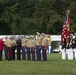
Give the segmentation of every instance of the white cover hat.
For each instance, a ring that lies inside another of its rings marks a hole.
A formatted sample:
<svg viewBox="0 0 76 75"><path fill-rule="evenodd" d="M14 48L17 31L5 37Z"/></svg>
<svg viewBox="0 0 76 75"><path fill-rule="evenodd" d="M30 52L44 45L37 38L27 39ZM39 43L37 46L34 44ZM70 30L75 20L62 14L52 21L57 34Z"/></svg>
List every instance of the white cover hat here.
<svg viewBox="0 0 76 75"><path fill-rule="evenodd" d="M39 34L41 33L37 32L36 31L37 35L41 35Z"/></svg>

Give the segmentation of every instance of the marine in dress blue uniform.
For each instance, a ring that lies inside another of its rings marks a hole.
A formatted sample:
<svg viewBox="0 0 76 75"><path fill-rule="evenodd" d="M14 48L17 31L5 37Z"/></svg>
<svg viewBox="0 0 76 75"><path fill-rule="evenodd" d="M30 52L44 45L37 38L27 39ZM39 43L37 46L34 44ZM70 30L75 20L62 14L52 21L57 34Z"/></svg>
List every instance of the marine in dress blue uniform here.
<svg viewBox="0 0 76 75"><path fill-rule="evenodd" d="M73 60L73 51L72 47L73 41L73 34L70 34L69 39L69 43L67 45L67 52L68 60Z"/></svg>
<svg viewBox="0 0 76 75"><path fill-rule="evenodd" d="M64 34L64 38L62 44L61 42L62 47L62 51L61 49L62 55L62 60L65 60L66 58L66 38Z"/></svg>
<svg viewBox="0 0 76 75"><path fill-rule="evenodd" d="M75 37L74 36L73 42L74 54L74 58L76 61L76 33L74 33Z"/></svg>

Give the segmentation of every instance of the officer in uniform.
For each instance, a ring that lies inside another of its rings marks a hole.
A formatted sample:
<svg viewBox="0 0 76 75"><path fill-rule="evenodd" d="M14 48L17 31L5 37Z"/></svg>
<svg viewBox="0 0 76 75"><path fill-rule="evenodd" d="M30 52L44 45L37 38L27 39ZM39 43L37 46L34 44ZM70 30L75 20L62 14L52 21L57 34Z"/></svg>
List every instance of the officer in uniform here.
<svg viewBox="0 0 76 75"><path fill-rule="evenodd" d="M32 57L32 61L35 61L35 43L34 36L31 36L31 49Z"/></svg>
<svg viewBox="0 0 76 75"><path fill-rule="evenodd" d="M7 61L12 60L12 43L11 38L10 36L8 40L7 41L7 45L6 43L7 49L8 59L9 60Z"/></svg>
<svg viewBox="0 0 76 75"><path fill-rule="evenodd" d="M73 44L74 52L74 58L76 61L76 32L75 34L74 32L75 36L73 40Z"/></svg>
<svg viewBox="0 0 76 75"><path fill-rule="evenodd" d="M62 51L61 49L62 55L62 60L65 60L66 58L66 36L64 34L63 42L61 43L62 47Z"/></svg>
<svg viewBox="0 0 76 75"><path fill-rule="evenodd" d="M73 34L70 34L69 38L69 42L67 46L67 50L68 60L73 60L73 51L72 47L73 41Z"/></svg>
<svg viewBox="0 0 76 75"><path fill-rule="evenodd" d="M41 33L37 32L37 36L36 43L36 49L37 61L41 61L41 39L40 34Z"/></svg>
<svg viewBox="0 0 76 75"><path fill-rule="evenodd" d="M15 52L16 46L16 42L13 36L12 37L11 39L12 43L12 60L15 60Z"/></svg>
<svg viewBox="0 0 76 75"><path fill-rule="evenodd" d="M47 38L43 32L42 34L42 55L43 61L47 61L47 53L46 53L48 46L48 42Z"/></svg>
<svg viewBox="0 0 76 75"><path fill-rule="evenodd" d="M21 41L20 36L15 37L17 38L16 42L17 54L17 60L20 60L21 58Z"/></svg>
<svg viewBox="0 0 76 75"><path fill-rule="evenodd" d="M27 44L27 60L31 60L30 52L31 50L31 39L29 35L28 40L26 46Z"/></svg>
<svg viewBox="0 0 76 75"><path fill-rule="evenodd" d="M24 34L22 37L22 60L26 60L26 56L25 52L26 48L26 44Z"/></svg>
<svg viewBox="0 0 76 75"><path fill-rule="evenodd" d="M5 60L8 60L7 49L6 45L4 48L5 56ZM7 45L7 41L8 37L5 37L5 39L4 44Z"/></svg>

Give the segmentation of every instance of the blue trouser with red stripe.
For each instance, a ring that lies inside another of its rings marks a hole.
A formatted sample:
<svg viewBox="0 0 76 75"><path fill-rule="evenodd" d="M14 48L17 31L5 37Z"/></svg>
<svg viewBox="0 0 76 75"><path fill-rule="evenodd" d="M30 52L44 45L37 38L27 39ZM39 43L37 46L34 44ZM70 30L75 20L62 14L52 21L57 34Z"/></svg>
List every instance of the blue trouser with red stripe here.
<svg viewBox="0 0 76 75"><path fill-rule="evenodd" d="M26 60L26 57L25 48L26 47L22 46L22 60Z"/></svg>
<svg viewBox="0 0 76 75"><path fill-rule="evenodd" d="M28 46L27 49L27 60L30 60L31 55L30 57L30 50L31 50Z"/></svg>
<svg viewBox="0 0 76 75"><path fill-rule="evenodd" d="M43 61L47 61L47 56L45 46L42 46L42 55Z"/></svg>
<svg viewBox="0 0 76 75"><path fill-rule="evenodd" d="M12 60L12 47L7 47L7 51L8 57L8 61L11 60Z"/></svg>
<svg viewBox="0 0 76 75"><path fill-rule="evenodd" d="M41 49L39 47L41 46L36 46L36 49L37 61L40 61L41 59Z"/></svg>
<svg viewBox="0 0 76 75"><path fill-rule="evenodd" d="M15 47L16 46L12 47L12 60L15 60Z"/></svg>
<svg viewBox="0 0 76 75"><path fill-rule="evenodd" d="M8 58L8 54L7 49L8 48L4 47L5 58L7 61Z"/></svg>
<svg viewBox="0 0 76 75"><path fill-rule="evenodd" d="M35 61L35 50L32 46L31 50L32 56L32 60Z"/></svg>

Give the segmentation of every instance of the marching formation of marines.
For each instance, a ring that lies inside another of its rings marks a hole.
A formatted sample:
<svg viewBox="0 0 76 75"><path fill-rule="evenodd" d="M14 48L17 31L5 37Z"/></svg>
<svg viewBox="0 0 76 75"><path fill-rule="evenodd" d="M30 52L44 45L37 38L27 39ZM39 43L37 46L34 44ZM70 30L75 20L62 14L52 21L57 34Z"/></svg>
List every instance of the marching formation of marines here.
<svg viewBox="0 0 76 75"><path fill-rule="evenodd" d="M66 60L64 59L68 58L68 60L74 60L75 59L76 61L76 33L73 34L75 35L71 34L70 34L68 38L69 38L69 42L67 44L65 34L64 37L64 42L62 44L62 60Z"/></svg>
<svg viewBox="0 0 76 75"><path fill-rule="evenodd" d="M30 36L26 39L28 40L25 40L25 36L23 34L23 37L22 35L20 40L20 37L20 36L16 36L16 38L15 40L13 36L12 38L12 36L8 38L9 37L5 37L5 39L4 44L3 42L1 46L3 47L4 46L5 59L9 61L11 60L15 60L16 59L15 55L16 57L15 52L17 49L17 60L22 60L20 59L25 60L26 60L30 61L28 60L37 61L35 60L39 61L44 60L42 61L47 61L47 54L48 44L48 40L44 33L40 34L41 33L37 32L37 39L36 36ZM0 57L2 61L2 57L1 56L2 56L0 52L0 56Z"/></svg>

